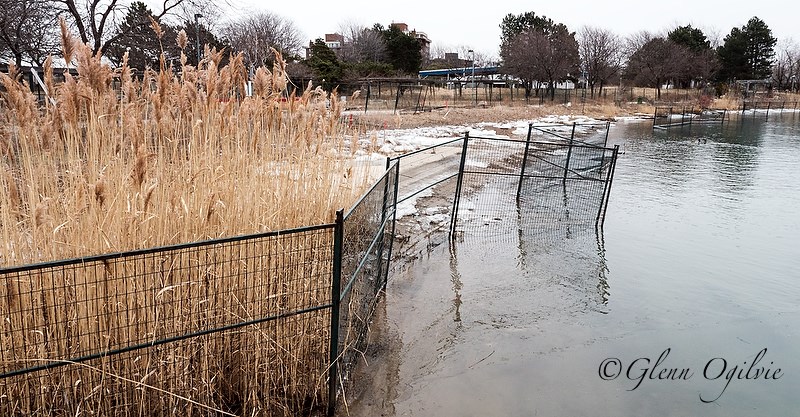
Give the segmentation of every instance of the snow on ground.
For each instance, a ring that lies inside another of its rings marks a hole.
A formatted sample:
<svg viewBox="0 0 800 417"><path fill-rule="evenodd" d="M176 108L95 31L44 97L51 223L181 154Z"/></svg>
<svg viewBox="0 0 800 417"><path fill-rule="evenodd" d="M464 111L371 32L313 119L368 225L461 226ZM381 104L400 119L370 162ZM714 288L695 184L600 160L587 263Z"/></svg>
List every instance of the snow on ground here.
<svg viewBox="0 0 800 417"><path fill-rule="evenodd" d="M433 196L432 188L429 188L397 204L396 215L396 219L400 219L406 216L415 215L419 213L417 206L416 206L418 198Z"/></svg>
<svg viewBox="0 0 800 417"><path fill-rule="evenodd" d="M373 147L378 154L386 156L396 156L441 143L461 137L467 132L472 137L503 138L508 139L509 135L496 133L499 131L512 131L511 136L523 139L527 136L529 124L563 135L569 135L573 127L573 123L580 125L605 123L602 121L584 116L551 115L539 119L508 122L484 122L471 125L451 125L405 129L380 129L367 132L366 138L359 141L362 148ZM537 136L537 140L547 136L544 132L534 130L533 134ZM575 131L584 132L591 128L578 126Z"/></svg>

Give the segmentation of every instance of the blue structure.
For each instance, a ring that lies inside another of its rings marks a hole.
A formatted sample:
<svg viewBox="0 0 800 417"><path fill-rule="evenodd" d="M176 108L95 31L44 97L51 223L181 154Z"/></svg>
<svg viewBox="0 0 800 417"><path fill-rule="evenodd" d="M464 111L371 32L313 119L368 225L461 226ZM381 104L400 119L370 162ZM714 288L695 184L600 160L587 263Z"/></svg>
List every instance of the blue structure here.
<svg viewBox="0 0 800 417"><path fill-rule="evenodd" d="M495 66L489 67L467 67L432 70L427 70L419 71L419 77L422 78L438 76L440 77L444 76L448 77L455 76L472 76L474 69L474 75L477 76L493 75L498 74L499 67Z"/></svg>

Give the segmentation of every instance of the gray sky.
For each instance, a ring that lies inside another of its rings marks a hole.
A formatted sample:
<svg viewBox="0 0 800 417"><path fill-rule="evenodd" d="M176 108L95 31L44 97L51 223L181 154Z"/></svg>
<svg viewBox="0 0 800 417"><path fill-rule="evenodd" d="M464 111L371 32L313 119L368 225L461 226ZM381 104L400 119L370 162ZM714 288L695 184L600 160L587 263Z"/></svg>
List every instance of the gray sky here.
<svg viewBox="0 0 800 417"><path fill-rule="evenodd" d="M589 0L557 1L504 0L480 2L472 1L452 2L448 1L389 3L373 0L310 0L267 2L256 0L227 0L233 7L232 13L246 14L256 11L268 11L292 20L302 32L306 41L337 31L344 23L353 22L370 28L375 22L386 26L393 22L407 23L409 28L426 33L436 47L452 47L465 46L487 55L499 55L500 31L499 26L504 16L532 11L566 25L574 32L586 25L605 28L624 36L643 30L661 32L679 25L689 24L703 30L709 38L719 37L720 41L735 27L742 27L752 16L757 16L766 22L777 39L793 38L800 42L800 2L787 0L769 1L723 1L673 0L666 2L631 0L593 1Z"/></svg>

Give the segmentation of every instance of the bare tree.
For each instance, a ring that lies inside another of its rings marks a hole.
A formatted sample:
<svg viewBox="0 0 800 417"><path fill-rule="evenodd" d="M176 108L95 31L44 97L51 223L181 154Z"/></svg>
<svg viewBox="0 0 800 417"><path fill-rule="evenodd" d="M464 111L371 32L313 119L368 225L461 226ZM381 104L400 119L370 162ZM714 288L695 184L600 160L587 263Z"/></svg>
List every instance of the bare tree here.
<svg viewBox="0 0 800 417"><path fill-rule="evenodd" d="M646 44L659 36L655 34L644 30L631 34L624 42L622 48L622 60L623 64L627 63L633 55L635 53L642 48Z"/></svg>
<svg viewBox="0 0 800 417"><path fill-rule="evenodd" d="M563 24L557 24L548 32L536 29L529 29L515 36L509 41L502 45L501 53L504 63L504 71L521 79L525 86L527 95L535 83L546 83L552 101L555 96L555 83L577 75L580 63L577 43L574 33L570 33Z"/></svg>
<svg viewBox="0 0 800 417"><path fill-rule="evenodd" d="M657 98L660 99L662 85L669 81L681 76L684 63L689 59L688 50L662 37L657 37L648 41L632 54L628 62L626 72L636 85L653 87L657 88Z"/></svg>
<svg viewBox="0 0 800 417"><path fill-rule="evenodd" d="M595 87L599 83L600 95L604 86L620 74L623 44L619 36L608 30L586 26L582 28L579 34L579 51L587 82L591 91L591 97L594 97Z"/></svg>
<svg viewBox="0 0 800 417"><path fill-rule="evenodd" d="M77 33L82 42L88 44L94 53L105 50L119 37L124 36L127 32L119 28L122 16L127 15L129 3L118 0L53 0L69 18L68 22ZM207 19L216 7L214 2L207 0L162 0L157 8L153 9L153 16L158 21L162 21L165 17L173 15L181 15L185 18L192 15L191 10L202 10Z"/></svg>
<svg viewBox="0 0 800 417"><path fill-rule="evenodd" d="M339 24L337 32L339 34L343 37L343 43L341 47L337 52L338 58L343 62L359 62L359 54L355 47L358 40L367 28L359 22L353 20L349 20Z"/></svg>
<svg viewBox="0 0 800 417"><path fill-rule="evenodd" d="M301 39L301 34L294 22L279 15L267 12L262 12L233 21L223 28L223 34L228 40L233 51L243 53L246 64L256 66L270 64L274 56L270 48L278 49L286 58L298 56L304 45Z"/></svg>
<svg viewBox="0 0 800 417"><path fill-rule="evenodd" d="M344 38L342 47L338 52L338 56L341 61L349 63L378 62L382 62L386 61L387 57L386 45L381 33L373 28L368 28L354 21L347 21L339 25L339 32Z"/></svg>
<svg viewBox="0 0 800 417"><path fill-rule="evenodd" d="M57 26L56 15L53 11L52 2L48 0L0 0L0 54L9 53L18 67L22 65L24 59L36 65L41 65L49 54L57 51L55 30Z"/></svg>
<svg viewBox="0 0 800 417"><path fill-rule="evenodd" d="M775 62L773 68L773 74L772 79L777 89L782 90L790 89L794 92L800 83L800 48L792 38L780 40L776 48Z"/></svg>

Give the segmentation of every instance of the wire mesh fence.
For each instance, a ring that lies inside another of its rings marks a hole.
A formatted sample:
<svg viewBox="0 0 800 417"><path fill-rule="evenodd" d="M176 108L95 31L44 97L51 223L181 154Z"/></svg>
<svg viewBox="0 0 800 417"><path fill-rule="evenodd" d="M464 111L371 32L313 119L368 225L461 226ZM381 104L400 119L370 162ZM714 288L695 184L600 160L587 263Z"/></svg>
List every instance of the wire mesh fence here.
<svg viewBox="0 0 800 417"><path fill-rule="evenodd" d="M350 384L350 374L360 358L365 346L367 333L372 315L380 293L385 287L389 266L394 225L397 191L397 179L398 169L396 164L390 167L383 176L344 216L344 229L342 249L341 281L339 287L338 323L334 324L336 333L334 349L336 360L332 378L337 381L340 392L346 392Z"/></svg>
<svg viewBox="0 0 800 417"><path fill-rule="evenodd" d="M335 223L269 233L24 266L0 269L0 415L78 415L82 413L103 416L134 415L168 416L179 410L181 415L333 415L337 397L357 359L377 297L386 281L396 205L397 167L392 167L356 205Z"/></svg>
<svg viewBox="0 0 800 417"><path fill-rule="evenodd" d="M388 164L397 163L399 167L398 184L398 203L401 203L427 191L431 188L454 179L458 176L460 156L463 146L464 137L458 137L438 144L388 159Z"/></svg>
<svg viewBox="0 0 800 417"><path fill-rule="evenodd" d="M654 111L653 126L656 129L667 129L673 127L690 125L695 124L724 123L727 115L727 110L723 109L704 109L699 107L673 106L657 106Z"/></svg>
<svg viewBox="0 0 800 417"><path fill-rule="evenodd" d="M551 227L555 225L600 225L604 219L617 150L581 141L574 143L574 128L568 142L540 142L471 137L466 138L454 204L451 231L489 233L506 233L513 230Z"/></svg>
<svg viewBox="0 0 800 417"><path fill-rule="evenodd" d="M99 415L139 414L142 409L149 415L172 415L177 408L201 415L265 413L291 414L325 405L332 252L333 225L325 225L306 229L56 262L2 270L0 313L4 327L0 335L2 379L2 415L93 413Z"/></svg>

